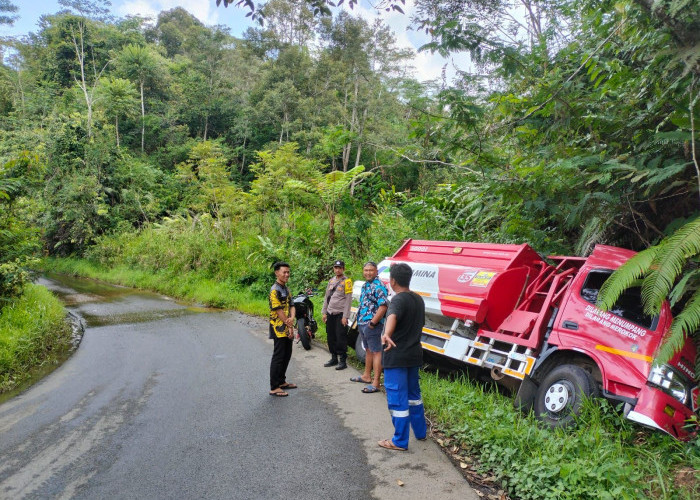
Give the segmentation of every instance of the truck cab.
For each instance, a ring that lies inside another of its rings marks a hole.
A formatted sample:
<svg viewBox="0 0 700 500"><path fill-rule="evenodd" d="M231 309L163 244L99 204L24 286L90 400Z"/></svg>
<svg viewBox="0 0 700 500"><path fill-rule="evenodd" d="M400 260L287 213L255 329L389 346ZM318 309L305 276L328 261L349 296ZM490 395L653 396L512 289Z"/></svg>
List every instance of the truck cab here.
<svg viewBox="0 0 700 500"><path fill-rule="evenodd" d="M526 244L517 245L417 240L407 240L395 254L378 264L379 278L389 287L389 268L392 263L405 262L414 269L410 288L423 297L426 307L426 322L421 341L426 355L488 370L496 381L515 390L515 404L523 410L533 409L538 418L552 426L566 426L574 421L585 397L601 396L623 403L626 417L642 425L661 430L679 439L689 438L697 432L698 390L694 368L695 348L689 340L667 365L657 366L654 357L672 322L671 308L666 303L658 316L650 317L643 313L639 288L628 289L609 312L596 307L599 289L611 273L632 256L635 252L599 244L588 258L552 256L545 259Z"/></svg>
<svg viewBox="0 0 700 500"><path fill-rule="evenodd" d="M599 289L612 272L635 254L631 251L599 244L574 277L548 341L549 347L563 352L582 353L590 360L589 370L604 397L624 403L627 418L643 425L664 431L677 438L685 437L692 429L685 424L698 410L698 388L695 382L696 374L694 369L695 349L691 342L687 342L668 364L660 366L654 365L654 357L672 322L671 310L666 302L657 316L648 316L643 311L640 287L634 287L627 289L609 311L602 311L596 307Z"/></svg>

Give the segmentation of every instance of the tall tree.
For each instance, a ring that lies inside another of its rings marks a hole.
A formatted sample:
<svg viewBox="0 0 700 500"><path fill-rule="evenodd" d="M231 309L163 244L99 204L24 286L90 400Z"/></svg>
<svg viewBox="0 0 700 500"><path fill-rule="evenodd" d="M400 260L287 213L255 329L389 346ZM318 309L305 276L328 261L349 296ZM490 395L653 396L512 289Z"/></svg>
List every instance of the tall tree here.
<svg viewBox="0 0 700 500"><path fill-rule="evenodd" d="M58 0L58 4L62 6L65 10L73 13L78 16L98 21L106 22L113 20L110 9L111 5L111 1L107 0L94 1L90 0Z"/></svg>
<svg viewBox="0 0 700 500"><path fill-rule="evenodd" d="M353 18L344 13L332 22L325 21L322 36L327 46L324 63L330 65L338 81L337 93L343 110L340 124L346 129L348 141L342 146L341 161L343 172L348 170L354 149L354 167L359 165L363 148L365 144L364 137L382 101L396 104L387 88L387 84L391 78L396 76L396 70L411 57L412 51L401 50L396 47L395 39L388 28L380 22L369 25L362 18Z"/></svg>
<svg viewBox="0 0 700 500"><path fill-rule="evenodd" d="M119 123L120 117L128 117L135 114L134 109L137 104L136 91L132 83L128 80L118 78L102 79L97 89L98 97L96 103L103 108L108 116L114 119L116 136L116 144L118 149L120 146Z"/></svg>
<svg viewBox="0 0 700 500"><path fill-rule="evenodd" d="M168 58L173 58L176 54L185 54L185 48L183 47L191 33L195 30L200 30L205 27L202 23L183 8L178 7L161 13L160 12L155 28L147 34L164 47Z"/></svg>
<svg viewBox="0 0 700 500"><path fill-rule="evenodd" d="M147 46L142 46L133 44L129 44L123 48L117 59L117 65L121 72L137 82L140 96L141 114L141 152L144 153L145 135L145 107L144 88L147 82L159 77L163 77L164 73L162 70L163 64L158 54Z"/></svg>
<svg viewBox="0 0 700 500"><path fill-rule="evenodd" d="M308 3L304 0L270 0L262 9L265 19L265 30L269 32L278 40L281 45L296 45L301 47L306 46L315 36L314 32L318 25L318 21Z"/></svg>

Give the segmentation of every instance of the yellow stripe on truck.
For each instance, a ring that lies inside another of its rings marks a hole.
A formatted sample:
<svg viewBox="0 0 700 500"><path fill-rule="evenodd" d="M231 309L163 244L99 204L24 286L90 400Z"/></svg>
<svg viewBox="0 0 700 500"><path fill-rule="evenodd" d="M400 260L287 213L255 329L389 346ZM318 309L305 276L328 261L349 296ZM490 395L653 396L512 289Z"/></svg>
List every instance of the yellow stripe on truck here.
<svg viewBox="0 0 700 500"><path fill-rule="evenodd" d="M521 379L525 379L524 378L525 375L514 370L508 368L503 370L503 373L510 376Z"/></svg>
<svg viewBox="0 0 700 500"><path fill-rule="evenodd" d="M442 354L444 354L445 350L443 348L439 348L430 344L424 343L422 342L421 344L423 348L429 350Z"/></svg>
<svg viewBox="0 0 700 500"><path fill-rule="evenodd" d="M653 357L645 355L629 351L626 351L602 345L596 345L596 349L618 355L635 359L644 360L642 361L653 362Z"/></svg>
<svg viewBox="0 0 700 500"><path fill-rule="evenodd" d="M425 327L421 330L425 333L429 335L445 339L450 339L451 335L447 333L442 332L428 328Z"/></svg>
<svg viewBox="0 0 700 500"><path fill-rule="evenodd" d="M525 374L529 375L535 362L535 358L531 357L528 357L526 361Z"/></svg>
<svg viewBox="0 0 700 500"><path fill-rule="evenodd" d="M440 296L441 299L456 302L460 302L465 303L474 304L477 302L475 299L458 296L450 295L444 295L444 294Z"/></svg>

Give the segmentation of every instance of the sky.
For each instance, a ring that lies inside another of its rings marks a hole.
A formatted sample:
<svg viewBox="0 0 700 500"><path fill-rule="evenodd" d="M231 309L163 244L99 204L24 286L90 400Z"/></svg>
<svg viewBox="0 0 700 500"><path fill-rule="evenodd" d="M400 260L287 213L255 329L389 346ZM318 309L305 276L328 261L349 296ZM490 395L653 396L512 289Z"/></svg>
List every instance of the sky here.
<svg viewBox="0 0 700 500"><path fill-rule="evenodd" d="M216 6L216 0L111 0L113 13L118 16L137 15L156 18L159 12L177 7L183 7L206 25L222 24L230 27L232 36L240 36L248 27L256 26L246 15L247 9L231 5L227 8ZM381 17L394 31L399 46L416 49L428 41L427 36L421 32L407 30L415 0L406 0L405 13L378 11L373 8L364 0L351 11L354 15L359 15L371 21L376 17ZM18 18L12 27L0 26L0 36L20 36L37 31L40 17L46 14L53 14L60 10L57 0L12 0L19 7ZM450 79L455 73L453 60L447 60L438 55L427 52L417 53L413 64L415 69L414 76L420 81L440 79L443 67L447 65L447 74Z"/></svg>

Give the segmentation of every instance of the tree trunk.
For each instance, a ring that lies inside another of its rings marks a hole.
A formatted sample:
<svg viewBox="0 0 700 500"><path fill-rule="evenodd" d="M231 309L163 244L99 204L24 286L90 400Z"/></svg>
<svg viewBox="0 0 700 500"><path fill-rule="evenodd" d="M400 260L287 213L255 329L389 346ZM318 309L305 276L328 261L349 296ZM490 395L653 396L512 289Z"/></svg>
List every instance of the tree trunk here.
<svg viewBox="0 0 700 500"><path fill-rule="evenodd" d="M92 117L93 93L101 75L104 71L109 63L108 61L98 74L95 66L93 69L93 75L94 79L91 90L88 92L87 81L85 74L85 59L84 36L84 26L81 21L78 25L78 36L71 28L71 35L73 44L80 68L80 73L81 77L80 81L74 76L76 82L83 92L87 108L87 129L88 137L92 138Z"/></svg>
<svg viewBox="0 0 700 500"><path fill-rule="evenodd" d="M329 248L333 248L335 244L335 214L334 212L331 208L329 211Z"/></svg>
<svg viewBox="0 0 700 500"><path fill-rule="evenodd" d="M351 141L343 146L342 161L343 171L346 172L349 161L350 152L351 146Z"/></svg>
<svg viewBox="0 0 700 500"><path fill-rule="evenodd" d="M85 74L85 68L84 37L83 33L84 27L82 23L78 23L79 35L79 41L75 34L71 29L72 40L80 68L81 80L79 81L74 76L74 78L83 92L87 108L87 129L88 137L92 137L92 131L91 127L92 123L92 100L90 94L88 93Z"/></svg>
<svg viewBox="0 0 700 500"><path fill-rule="evenodd" d="M245 167L245 163L246 157L245 149L247 140L247 135L245 135L244 138L243 145L241 169L241 175L243 175Z"/></svg>
<svg viewBox="0 0 700 500"><path fill-rule="evenodd" d="M142 153L144 152L145 134L145 116L144 93L144 82L142 78L140 81L141 111L142 124L141 137L141 149Z"/></svg>
<svg viewBox="0 0 700 500"><path fill-rule="evenodd" d="M287 129L288 119L288 114L287 110L285 110L283 116L283 118L281 126L281 130L279 140L279 144L281 145L285 136L285 129ZM288 138L288 131L287 133L287 140Z"/></svg>
<svg viewBox="0 0 700 500"><path fill-rule="evenodd" d="M360 158L361 158L362 142L361 138L363 134L368 112L368 108L366 106L363 112L363 117L361 122L359 125L358 136L357 147L357 151L355 163L355 167L359 166Z"/></svg>
<svg viewBox="0 0 700 500"><path fill-rule="evenodd" d="M352 110L350 122L350 133L356 130L357 118L358 97L359 91L359 78L355 75L354 89L354 93L352 106ZM347 172L352 144L350 141L344 148L343 153L343 171Z"/></svg>
<svg viewBox="0 0 700 500"><path fill-rule="evenodd" d="M115 117L115 121L116 137L116 143L118 150L120 146L119 130L118 123L118 117Z"/></svg>
<svg viewBox="0 0 700 500"><path fill-rule="evenodd" d="M19 98L21 105L20 105L23 128L24 126L24 119L26 115L25 110L26 110L26 106L24 89L22 83L22 72L21 68L17 68L17 90L19 94ZM0 61L2 61L2 52L0 49Z"/></svg>

